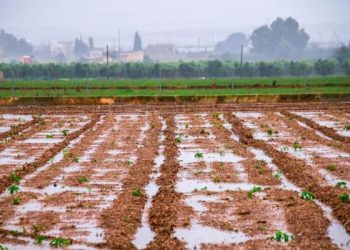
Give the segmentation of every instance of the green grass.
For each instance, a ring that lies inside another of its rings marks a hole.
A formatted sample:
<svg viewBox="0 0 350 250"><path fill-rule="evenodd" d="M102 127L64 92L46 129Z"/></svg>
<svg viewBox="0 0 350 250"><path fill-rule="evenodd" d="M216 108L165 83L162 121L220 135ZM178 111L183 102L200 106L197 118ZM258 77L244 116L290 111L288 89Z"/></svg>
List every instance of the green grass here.
<svg viewBox="0 0 350 250"><path fill-rule="evenodd" d="M245 88L230 90L232 89L190 89L168 90L162 90L162 91L147 89L115 89L111 90L107 89L92 90L88 91L66 90L59 89L55 90L16 90L14 95L8 90L0 90L0 97L4 98L13 96L20 97L109 97L113 96L120 97L135 97L158 96L222 96L257 95L284 95L307 94L327 94L350 93L350 86L348 87L326 87L292 88L265 88L243 89Z"/></svg>
<svg viewBox="0 0 350 250"><path fill-rule="evenodd" d="M287 85L298 85L302 87L306 82L306 85L345 84L350 85L350 77L342 76L330 76L328 77L309 77L305 78L301 77L271 77L267 78L263 77L255 78L235 78L233 79L229 78L207 79L192 78L170 79L113 79L109 80L105 79L72 79L50 80L13 80L15 81L8 80L0 84L0 89L11 89L13 85L17 88L40 88L44 89L57 88L79 88L83 90L87 88L91 89L94 88L114 88L118 87L127 88L143 87L152 88L158 88L160 84L164 87L181 88L193 87L194 86L201 87L214 85L218 87L229 86L233 83L235 87L250 86L254 85L265 86L271 86L273 81L276 80L276 86Z"/></svg>

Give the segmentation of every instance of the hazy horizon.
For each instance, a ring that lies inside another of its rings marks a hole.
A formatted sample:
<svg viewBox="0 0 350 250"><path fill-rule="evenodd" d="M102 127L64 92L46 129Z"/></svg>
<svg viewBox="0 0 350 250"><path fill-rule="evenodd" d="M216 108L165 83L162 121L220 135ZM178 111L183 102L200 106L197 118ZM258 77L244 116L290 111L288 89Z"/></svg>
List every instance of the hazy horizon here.
<svg viewBox="0 0 350 250"><path fill-rule="evenodd" d="M131 48L133 35L136 30L141 33L144 45L155 43L175 43L179 45L206 45L210 46L234 32L243 32L248 35L256 28L265 24L269 24L277 17L287 18L292 15L311 36L311 41L324 42L346 42L350 40L350 0L283 0L269 0L265 1L255 0L219 0L215 1L203 0L167 0L60 0L0 0L0 28L17 36L25 38L31 43L35 44L46 43L50 40L54 41L71 40L82 35L86 42L88 36L93 36L97 45L117 43L118 29L121 29L121 39L123 48Z"/></svg>

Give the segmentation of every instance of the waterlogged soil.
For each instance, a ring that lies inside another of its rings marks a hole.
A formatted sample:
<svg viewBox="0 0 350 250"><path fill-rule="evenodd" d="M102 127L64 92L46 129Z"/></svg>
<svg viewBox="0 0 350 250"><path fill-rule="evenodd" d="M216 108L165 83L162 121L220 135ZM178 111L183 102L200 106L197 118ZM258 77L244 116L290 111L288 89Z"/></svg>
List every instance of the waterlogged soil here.
<svg viewBox="0 0 350 250"><path fill-rule="evenodd" d="M50 110L33 108L32 115L20 116L29 112L26 108L17 110L9 107L0 118L0 125L5 128L7 119L15 119L18 133L0 146L0 157L6 164L0 165L2 177L0 200L0 245L12 249L51 249L50 242L56 238L71 239L71 244L67 249L138 249L142 241L142 249L350 249L350 202L337 198L340 194L349 193L350 172L349 143L314 125L315 121L298 120L295 112L318 112L320 117L328 119L331 114L335 122L342 124L347 122L332 105L314 104L309 106L295 105L275 106L274 112L268 104L258 108L229 105L217 107L202 105L196 110L189 107L177 107L180 111L175 112L173 107L167 110L153 106L153 110L139 107L130 112L112 107L108 110L100 108L99 116L92 115L94 110L86 115L72 107ZM315 200L302 199L301 194L305 189L315 196ZM46 237L41 247L34 242L39 234ZM9 187L14 184L20 189L11 194ZM339 106L347 114L349 107L344 104ZM69 130L68 136L63 134L62 130ZM283 238L275 238L279 231Z"/></svg>

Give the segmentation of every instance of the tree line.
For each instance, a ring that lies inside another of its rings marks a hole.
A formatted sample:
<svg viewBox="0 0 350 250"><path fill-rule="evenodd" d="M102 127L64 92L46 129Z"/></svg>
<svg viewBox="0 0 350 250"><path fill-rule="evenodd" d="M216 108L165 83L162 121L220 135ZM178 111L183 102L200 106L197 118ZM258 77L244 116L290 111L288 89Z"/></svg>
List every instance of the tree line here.
<svg viewBox="0 0 350 250"><path fill-rule="evenodd" d="M335 74L345 74L350 75L350 58L343 59L341 63L334 59L321 59L314 61L274 61L268 62L264 61L258 62L249 62L243 63L242 68L239 62L225 61L216 60L203 62L154 63L153 62L139 63L129 63L97 64L74 63L68 64L56 64L52 63L46 64L35 64L31 65L23 64L0 64L0 71L3 71L6 79L48 79L71 78L193 78L204 77L208 78L227 77L244 77L299 76L319 75L324 76Z"/></svg>

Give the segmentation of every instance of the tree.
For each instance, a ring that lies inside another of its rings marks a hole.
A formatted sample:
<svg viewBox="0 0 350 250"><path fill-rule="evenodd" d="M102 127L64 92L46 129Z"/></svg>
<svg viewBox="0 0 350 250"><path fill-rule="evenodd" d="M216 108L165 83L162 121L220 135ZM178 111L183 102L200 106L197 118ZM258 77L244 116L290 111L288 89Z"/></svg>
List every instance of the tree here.
<svg viewBox="0 0 350 250"><path fill-rule="evenodd" d="M258 55L264 58L298 58L302 56L304 52L310 37L305 31L304 29L299 29L299 25L297 21L290 17L285 20L281 18L277 18L270 26L265 25L254 30L250 38L252 43L252 51Z"/></svg>
<svg viewBox="0 0 350 250"><path fill-rule="evenodd" d="M233 54L239 54L241 49L241 45L247 45L248 40L245 34L243 33L232 33L232 34L228 36L225 40L220 42L216 44L215 48L215 52L221 54L226 54L224 53Z"/></svg>
<svg viewBox="0 0 350 250"><path fill-rule="evenodd" d="M346 58L348 59L344 59L342 67L343 67L345 73L350 76L350 58Z"/></svg>
<svg viewBox="0 0 350 250"><path fill-rule="evenodd" d="M142 50L142 41L140 36L138 32L135 33L134 42L133 51L138 51Z"/></svg>
<svg viewBox="0 0 350 250"><path fill-rule="evenodd" d="M320 59L319 60L315 62L314 68L316 73L320 75L325 76L336 73L335 72L335 70L337 65L336 61L328 59L324 60Z"/></svg>
<svg viewBox="0 0 350 250"><path fill-rule="evenodd" d="M344 45L346 44L343 44L338 48L335 50L334 55L337 60L341 63L343 63L344 60L348 58L350 58L350 40L348 46Z"/></svg>

